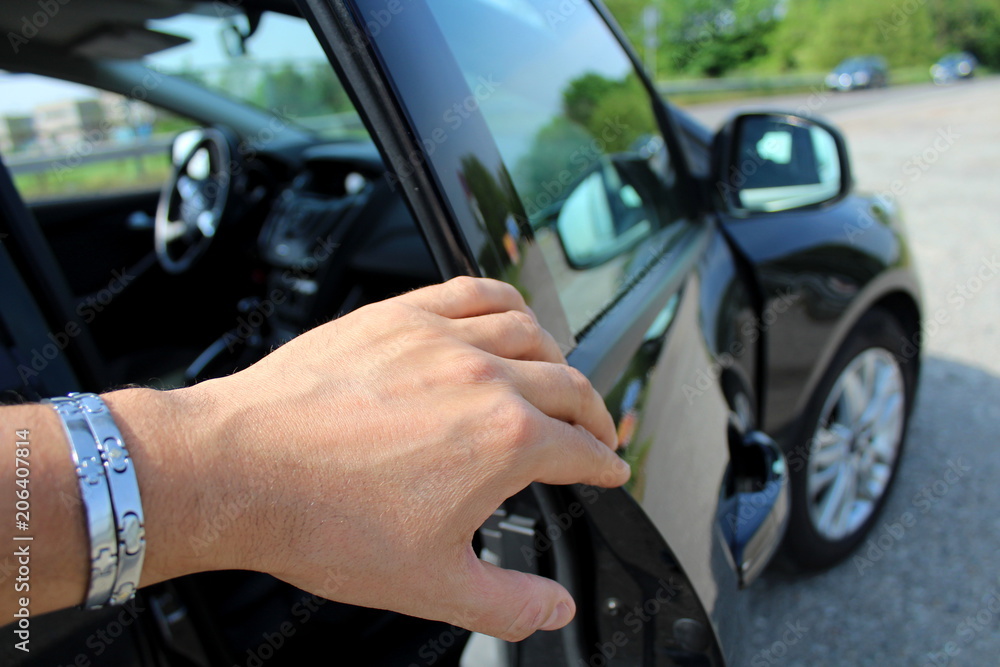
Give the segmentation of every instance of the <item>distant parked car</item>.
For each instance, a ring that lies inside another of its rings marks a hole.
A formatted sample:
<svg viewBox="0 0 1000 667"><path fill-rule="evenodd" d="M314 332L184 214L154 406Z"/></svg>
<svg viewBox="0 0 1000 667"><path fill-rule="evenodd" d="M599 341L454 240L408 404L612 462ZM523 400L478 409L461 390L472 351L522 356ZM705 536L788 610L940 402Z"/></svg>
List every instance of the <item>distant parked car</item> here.
<svg viewBox="0 0 1000 667"><path fill-rule="evenodd" d="M847 59L842 62L828 74L825 81L829 89L846 91L850 90L880 87L888 86L888 70L886 62L881 56L860 56Z"/></svg>
<svg viewBox="0 0 1000 667"><path fill-rule="evenodd" d="M931 76L936 84L943 84L965 79L971 79L979 62L973 54L964 51L947 54L937 61L930 69Z"/></svg>

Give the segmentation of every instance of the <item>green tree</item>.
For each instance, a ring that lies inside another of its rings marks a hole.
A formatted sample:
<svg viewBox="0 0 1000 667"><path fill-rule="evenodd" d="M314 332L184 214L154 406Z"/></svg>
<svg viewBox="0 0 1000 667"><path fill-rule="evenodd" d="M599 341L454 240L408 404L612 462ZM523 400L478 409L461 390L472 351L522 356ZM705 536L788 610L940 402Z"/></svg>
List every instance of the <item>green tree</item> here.
<svg viewBox="0 0 1000 667"><path fill-rule="evenodd" d="M966 50L974 53L981 62L995 69L1000 67L1000 4L994 0L930 0L929 7L936 34L942 43L950 50Z"/></svg>

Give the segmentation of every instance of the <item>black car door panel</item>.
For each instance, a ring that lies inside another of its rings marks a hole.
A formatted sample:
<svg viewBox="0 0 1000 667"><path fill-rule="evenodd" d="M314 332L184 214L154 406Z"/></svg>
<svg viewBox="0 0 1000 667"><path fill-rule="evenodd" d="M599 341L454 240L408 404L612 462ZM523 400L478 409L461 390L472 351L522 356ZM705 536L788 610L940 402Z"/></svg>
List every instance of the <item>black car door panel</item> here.
<svg viewBox="0 0 1000 667"><path fill-rule="evenodd" d="M765 427L788 446L798 434L796 416L801 415L831 358L864 312L879 302L893 312L910 332L917 331L918 309L911 295L919 292L911 273L911 258L895 216L864 196L852 195L830 206L724 221L726 232L753 267L762 294L760 330L768 361L762 380L768 388L766 404L761 407Z"/></svg>
<svg viewBox="0 0 1000 667"><path fill-rule="evenodd" d="M506 566L535 570L565 582L580 602L581 615L565 631L531 639L516 649L520 665L543 659L604 657L612 647L622 664L717 663L723 659L719 643L735 648L739 577L731 540L723 529L725 499L733 496L732 424L742 401L754 402L755 346L731 364L716 362L738 339L736 324L755 310L720 231L683 193L695 193L662 107L652 103L647 80L633 68L634 62L595 7L583 3L562 20L577 24L569 39L543 20L559 3L533 2L536 13L516 15L494 3L401 1L391 13L383 2L360 0L349 2L310 2L312 17L390 169L389 181L402 189L446 277L472 270L516 285L577 367L584 371L605 397L635 474L628 490L532 488L530 502L515 497L486 530L484 541L507 554ZM588 46L612 41L626 69L597 63L598 75L547 59L546 50ZM546 75L565 74L568 86L548 91L531 88ZM568 237L573 211L591 211L579 238ZM627 119L615 129L613 105L625 99ZM491 7L489 30L477 24L486 3ZM480 43L463 46L456 41L463 30ZM518 67L546 62L545 72L518 71ZM652 133L623 130L649 120ZM456 248L468 258L467 270L452 256ZM592 555L580 562L570 544ZM511 548L511 540L522 540L528 551ZM550 533L556 536L547 548L537 549ZM574 198L595 206L574 209ZM551 143L532 153L543 137ZM550 116L533 116L540 105Z"/></svg>

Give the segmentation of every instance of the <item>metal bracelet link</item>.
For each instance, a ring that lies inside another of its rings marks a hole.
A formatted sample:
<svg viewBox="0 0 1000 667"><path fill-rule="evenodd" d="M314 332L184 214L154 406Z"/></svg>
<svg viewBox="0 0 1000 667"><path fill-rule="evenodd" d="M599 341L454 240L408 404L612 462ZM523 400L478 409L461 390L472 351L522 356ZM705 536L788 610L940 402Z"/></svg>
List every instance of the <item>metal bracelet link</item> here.
<svg viewBox="0 0 1000 667"><path fill-rule="evenodd" d="M109 410L102 399L95 394L70 394L83 406L83 413L96 439L106 472L118 535L117 574L114 590L110 601L111 605L119 605L131 599L138 588L145 551L144 517L137 478L130 456L120 432Z"/></svg>
<svg viewBox="0 0 1000 667"><path fill-rule="evenodd" d="M71 416L77 439L82 440L82 431L86 430L90 448L86 461L87 468L103 478L105 495L99 505L93 497L95 515L110 515L112 560L109 567L105 560L99 577L91 576L91 590L88 594L87 607L94 608L92 597L95 579L100 581L103 598L96 606L123 604L133 597L139 585L146 544L145 539L144 516L138 482L129 452L109 410L103 400L95 394L71 393L68 397L50 400L62 417L69 435L69 422L66 415ZM85 495L84 501L90 521L91 507ZM106 572L113 574L110 584L105 584ZM94 533L91 529L91 548L95 551ZM102 533L102 550L108 536Z"/></svg>
<svg viewBox="0 0 1000 667"><path fill-rule="evenodd" d="M112 595L118 568L118 544L115 521L105 468L94 436L78 402L68 397L60 397L42 401L51 405L60 417L71 451L78 480L89 538L91 564L88 587L83 607L90 609L99 609L107 604Z"/></svg>

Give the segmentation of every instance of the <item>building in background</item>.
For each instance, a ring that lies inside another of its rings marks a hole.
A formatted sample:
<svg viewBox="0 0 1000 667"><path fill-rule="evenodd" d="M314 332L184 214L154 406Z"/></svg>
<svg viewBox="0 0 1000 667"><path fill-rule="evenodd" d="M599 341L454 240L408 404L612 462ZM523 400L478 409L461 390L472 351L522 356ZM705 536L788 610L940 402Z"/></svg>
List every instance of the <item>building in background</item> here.
<svg viewBox="0 0 1000 667"><path fill-rule="evenodd" d="M38 106L34 111L34 128L37 135L39 145L46 150L66 148L85 142L103 141L102 124L104 120L104 108L97 99L70 99Z"/></svg>
<svg viewBox="0 0 1000 667"><path fill-rule="evenodd" d="M7 154L21 152L27 150L36 140L33 118L29 116L1 116L0 121L0 153Z"/></svg>

